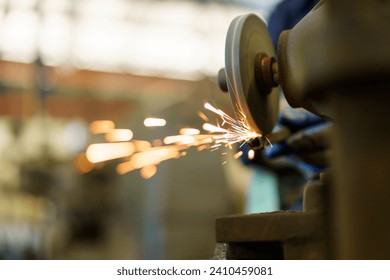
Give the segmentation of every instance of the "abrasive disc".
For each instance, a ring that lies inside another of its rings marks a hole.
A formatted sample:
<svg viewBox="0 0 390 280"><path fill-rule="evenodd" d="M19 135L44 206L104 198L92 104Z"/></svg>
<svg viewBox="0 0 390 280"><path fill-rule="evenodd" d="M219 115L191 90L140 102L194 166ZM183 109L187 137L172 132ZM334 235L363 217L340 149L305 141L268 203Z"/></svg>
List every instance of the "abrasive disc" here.
<svg viewBox="0 0 390 280"><path fill-rule="evenodd" d="M256 14L250 14L236 17L230 25L227 35L225 49L225 67L228 90L237 118L241 115L245 115L247 125L253 130L261 135L265 135L269 134L276 123L278 115L279 93L279 87L273 88L271 92L265 92L261 90L255 77L255 68L256 54L261 53L275 57L275 51L265 23Z"/></svg>

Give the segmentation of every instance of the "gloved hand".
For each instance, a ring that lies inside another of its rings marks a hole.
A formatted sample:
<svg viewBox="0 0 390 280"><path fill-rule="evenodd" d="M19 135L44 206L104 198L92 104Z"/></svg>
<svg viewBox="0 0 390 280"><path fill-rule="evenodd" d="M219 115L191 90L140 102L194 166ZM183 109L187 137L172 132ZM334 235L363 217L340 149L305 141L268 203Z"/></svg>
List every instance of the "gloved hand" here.
<svg viewBox="0 0 390 280"><path fill-rule="evenodd" d="M295 109L288 107L281 113L278 124L275 130L286 128L290 131L290 135L283 141L272 143L272 146L267 146L264 152L264 156L269 159L283 158L286 164L294 166L304 173L306 178L311 178L327 167L329 154L327 135L331 127L331 122L324 120L317 116L303 109Z"/></svg>

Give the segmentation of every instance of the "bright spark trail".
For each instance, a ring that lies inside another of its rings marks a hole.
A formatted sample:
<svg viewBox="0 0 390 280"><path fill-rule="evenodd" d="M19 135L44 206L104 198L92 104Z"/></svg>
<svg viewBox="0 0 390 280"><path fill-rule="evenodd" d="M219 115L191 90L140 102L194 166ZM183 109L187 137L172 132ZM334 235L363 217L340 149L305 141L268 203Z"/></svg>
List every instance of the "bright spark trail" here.
<svg viewBox="0 0 390 280"><path fill-rule="evenodd" d="M172 135L166 137L156 145L147 141L131 139L133 133L129 130L116 129L112 121L94 121L90 131L94 134L104 133L107 141L108 138L111 143L102 143L92 144L87 148L86 153L80 154L77 163L89 164L94 164L115 159L123 159L123 162L118 164L116 169L119 174L124 174L131 171L139 169L142 177L146 179L151 178L157 171L157 167L161 162L172 159L176 159L186 155L185 151L191 147L196 147L197 151L209 150L214 151L224 146L230 149L237 144L241 146L255 138L260 138L263 136L255 132L247 125L245 115L240 112L236 119L208 103L204 103L204 108L218 116L220 121L215 124L209 123L209 118L202 112L197 113L205 122L202 127L207 133L201 135L200 130L193 128L182 128L178 135ZM164 126L166 123L165 119L146 118L143 124L147 127L160 126ZM87 166L77 166L81 173L84 170L92 170ZM234 160L238 158L243 154L241 150L233 156ZM129 137L130 141L122 142L124 137ZM115 138L111 135L117 136L118 142L115 142ZM80 157L86 157L86 160L80 160Z"/></svg>

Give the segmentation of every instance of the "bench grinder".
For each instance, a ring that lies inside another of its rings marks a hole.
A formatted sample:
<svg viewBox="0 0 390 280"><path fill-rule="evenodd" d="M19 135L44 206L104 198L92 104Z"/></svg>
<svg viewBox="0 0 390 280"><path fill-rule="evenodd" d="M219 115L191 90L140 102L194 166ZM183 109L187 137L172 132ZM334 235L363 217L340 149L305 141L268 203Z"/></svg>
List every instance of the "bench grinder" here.
<svg viewBox="0 0 390 280"><path fill-rule="evenodd" d="M265 24L260 18L253 14L236 17L232 22L227 33L225 53L225 69L220 71L218 77L221 88L228 91L234 108L238 114L245 114L248 126L261 135L269 136L276 123L279 111L278 107L281 90L291 107L302 107L319 116L333 120L334 125L330 139L332 151L330 176L322 174L320 182L310 182L306 187L303 212L278 212L248 215L241 215L219 218L216 223L217 252L222 258L239 259L279 258L284 259L390 259L390 225L387 221L390 214L390 157L388 109L390 101L390 1L349 0L345 1L330 0L321 2L293 28L282 33L279 38L278 49L276 54Z"/></svg>

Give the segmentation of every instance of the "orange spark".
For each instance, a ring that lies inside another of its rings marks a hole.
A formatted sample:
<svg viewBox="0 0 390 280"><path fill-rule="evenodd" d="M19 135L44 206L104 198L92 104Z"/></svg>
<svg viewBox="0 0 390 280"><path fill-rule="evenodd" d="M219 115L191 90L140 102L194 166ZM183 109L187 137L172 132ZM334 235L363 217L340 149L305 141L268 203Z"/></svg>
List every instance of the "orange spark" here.
<svg viewBox="0 0 390 280"><path fill-rule="evenodd" d="M180 129L179 133L182 135L196 135L200 134L200 131L198 129L190 128L183 128L181 129Z"/></svg>
<svg viewBox="0 0 390 280"><path fill-rule="evenodd" d="M197 151L202 151L208 149L212 151L220 148L224 146L232 150L234 144L242 144L262 135L253 131L246 122L245 115L239 112L238 119L233 118L221 110L208 103L204 103L204 108L218 115L220 119L220 123L214 124L209 123L209 118L202 112L197 113L205 122L202 127L208 133L200 134L200 130L193 128L181 128L178 135L171 135L166 137L162 140L158 139L153 140L153 146L150 142L142 140L132 140L133 134L129 129L115 129L115 124L110 121L98 121L91 123L91 131L94 133L104 133L107 141L117 143L103 143L93 144L89 146L86 152L86 157L91 164L108 160L119 158L126 158L126 161L117 165L117 173L122 174L138 169L143 178L151 178L157 171L157 165L164 161L181 157L187 155L187 150L191 147L196 147ZM166 120L157 118L146 118L143 123L147 127L166 126ZM240 151L233 155L233 159L237 159L244 153ZM249 159L253 159L255 155L254 151L250 150L248 154Z"/></svg>
<svg viewBox="0 0 390 280"><path fill-rule="evenodd" d="M91 122L89 128L92 134L108 133L109 132L115 128L115 125L113 121L109 120L98 120Z"/></svg>
<svg viewBox="0 0 390 280"><path fill-rule="evenodd" d="M157 118L146 118L144 121L144 125L147 127L162 127L166 125L166 121L165 119Z"/></svg>
<svg viewBox="0 0 390 280"><path fill-rule="evenodd" d="M133 144L129 142L122 143L105 143L93 144L88 147L86 153L87 158L91 163L95 163L114 159L129 156L134 153L135 149Z"/></svg>
<svg viewBox="0 0 390 280"><path fill-rule="evenodd" d="M240 151L238 152L235 154L234 154L233 158L236 159L240 158L242 155L243 153L244 152Z"/></svg>
<svg viewBox="0 0 390 280"><path fill-rule="evenodd" d="M131 130L127 129L114 129L109 132L105 134L105 139L109 142L130 141L133 137L133 133Z"/></svg>
<svg viewBox="0 0 390 280"><path fill-rule="evenodd" d="M154 165L149 165L151 166L146 166L142 168L141 167L140 174L144 179L149 179L155 175L157 171L157 167Z"/></svg>

